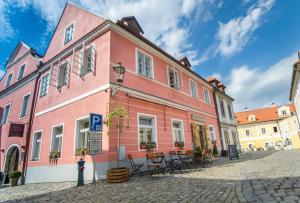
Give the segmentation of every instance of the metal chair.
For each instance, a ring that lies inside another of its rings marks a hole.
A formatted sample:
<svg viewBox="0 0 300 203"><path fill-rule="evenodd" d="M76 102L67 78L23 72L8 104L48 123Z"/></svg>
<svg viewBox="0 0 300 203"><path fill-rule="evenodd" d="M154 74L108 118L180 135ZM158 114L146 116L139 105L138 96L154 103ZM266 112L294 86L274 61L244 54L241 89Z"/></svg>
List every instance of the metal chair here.
<svg viewBox="0 0 300 203"><path fill-rule="evenodd" d="M141 176L143 175L143 171L142 173L141 169L142 168L144 164L143 163L141 164L136 164L133 159L131 154L128 154L128 158L132 169L132 171L130 175L131 176L138 174Z"/></svg>

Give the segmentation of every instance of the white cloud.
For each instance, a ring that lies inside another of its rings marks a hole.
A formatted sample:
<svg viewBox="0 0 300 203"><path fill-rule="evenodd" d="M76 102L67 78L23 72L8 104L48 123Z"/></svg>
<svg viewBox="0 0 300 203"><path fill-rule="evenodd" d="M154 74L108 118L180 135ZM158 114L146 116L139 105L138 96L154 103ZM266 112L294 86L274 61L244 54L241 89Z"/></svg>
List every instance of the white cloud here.
<svg viewBox="0 0 300 203"><path fill-rule="evenodd" d="M15 33L10 23L8 16L7 8L8 6L7 2L3 1L0 1L0 41L3 41L11 39L13 36L14 38Z"/></svg>
<svg viewBox="0 0 300 203"><path fill-rule="evenodd" d="M216 52L224 56L229 56L233 54L242 50L248 43L252 36L254 32L262 23L264 15L271 9L274 4L275 0L258 0L254 5L249 8L246 15L235 18L226 23L219 22L219 30L216 36L217 40L219 41L219 45Z"/></svg>
<svg viewBox="0 0 300 203"><path fill-rule="evenodd" d="M220 73L214 73L208 77L211 77L216 78L222 82L223 77L222 76Z"/></svg>
<svg viewBox="0 0 300 203"><path fill-rule="evenodd" d="M252 68L246 65L241 67L232 69L229 78L229 83L227 87L227 93L235 99L235 108L238 112L246 107L251 108L255 108L259 107L268 106L272 103L278 104L287 103L289 98L289 90L291 79L292 67L293 63L297 60L297 53L290 56L281 60L275 64L263 70L256 68Z"/></svg>

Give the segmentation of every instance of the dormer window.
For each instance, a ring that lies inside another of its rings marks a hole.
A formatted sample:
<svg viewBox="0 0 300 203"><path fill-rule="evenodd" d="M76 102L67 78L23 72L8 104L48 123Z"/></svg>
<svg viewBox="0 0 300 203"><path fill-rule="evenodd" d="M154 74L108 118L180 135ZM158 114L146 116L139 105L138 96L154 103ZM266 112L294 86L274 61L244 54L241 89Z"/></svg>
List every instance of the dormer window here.
<svg viewBox="0 0 300 203"><path fill-rule="evenodd" d="M254 116L253 114L249 116L248 119L250 122L255 122L256 120L255 114Z"/></svg>
<svg viewBox="0 0 300 203"><path fill-rule="evenodd" d="M5 88L9 87L11 84L12 79L13 75L13 73L10 73L7 78Z"/></svg>
<svg viewBox="0 0 300 203"><path fill-rule="evenodd" d="M66 44L72 40L73 39L74 29L74 23L73 23L65 29L65 35L64 44Z"/></svg>
<svg viewBox="0 0 300 203"><path fill-rule="evenodd" d="M168 68L169 85L171 87L178 90L179 88L179 75L178 71L173 68Z"/></svg>
<svg viewBox="0 0 300 203"><path fill-rule="evenodd" d="M25 64L24 64L20 67L18 77L17 79L19 80L23 78L25 69Z"/></svg>

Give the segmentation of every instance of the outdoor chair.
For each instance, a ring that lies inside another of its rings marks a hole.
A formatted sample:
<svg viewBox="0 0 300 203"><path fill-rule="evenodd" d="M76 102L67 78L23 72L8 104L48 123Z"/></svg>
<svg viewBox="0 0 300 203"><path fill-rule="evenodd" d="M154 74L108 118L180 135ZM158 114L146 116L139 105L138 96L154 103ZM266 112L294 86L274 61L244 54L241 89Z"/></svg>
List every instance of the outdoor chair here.
<svg viewBox="0 0 300 203"><path fill-rule="evenodd" d="M175 170L179 170L181 174L182 173L182 169L183 165L182 161L180 160L177 152L175 151L169 151L169 159L170 160L166 161L167 165L171 170L173 173Z"/></svg>
<svg viewBox="0 0 300 203"><path fill-rule="evenodd" d="M141 164L136 164L133 159L131 154L128 154L128 158L132 169L132 171L130 175L131 176L138 174L138 175L142 176L143 174L142 170L140 169L142 168L144 164L143 163Z"/></svg>
<svg viewBox="0 0 300 203"><path fill-rule="evenodd" d="M182 167L186 169L191 168L192 168L193 164L193 152L192 150L188 150L184 152L178 152L178 154L179 158L182 163Z"/></svg>
<svg viewBox="0 0 300 203"><path fill-rule="evenodd" d="M202 166L206 168L209 167L213 166L212 165L212 157L211 153L207 152L206 150L202 150L202 158L201 163L202 161Z"/></svg>
<svg viewBox="0 0 300 203"><path fill-rule="evenodd" d="M149 174L152 178L152 175L157 174L161 172L161 165L158 159L157 154L158 153L150 153L146 154L146 155L148 171Z"/></svg>

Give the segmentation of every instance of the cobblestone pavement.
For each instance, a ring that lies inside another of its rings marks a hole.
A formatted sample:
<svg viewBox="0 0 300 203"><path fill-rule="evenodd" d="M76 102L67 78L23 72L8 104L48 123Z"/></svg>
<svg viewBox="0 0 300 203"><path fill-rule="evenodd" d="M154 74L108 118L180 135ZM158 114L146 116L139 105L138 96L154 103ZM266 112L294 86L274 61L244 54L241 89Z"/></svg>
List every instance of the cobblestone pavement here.
<svg viewBox="0 0 300 203"><path fill-rule="evenodd" d="M74 187L76 183L29 184L24 186L0 188L0 201L17 202L114 202L300 202L300 150L292 150L290 151L267 151L255 152L243 155L240 159L231 161L223 158L216 160L213 167L195 171L191 171L181 174L159 176L151 179L148 177L141 178L137 177L133 178L128 182L120 184L108 184L103 181L98 182L95 184L87 184L83 187L78 188Z"/></svg>

